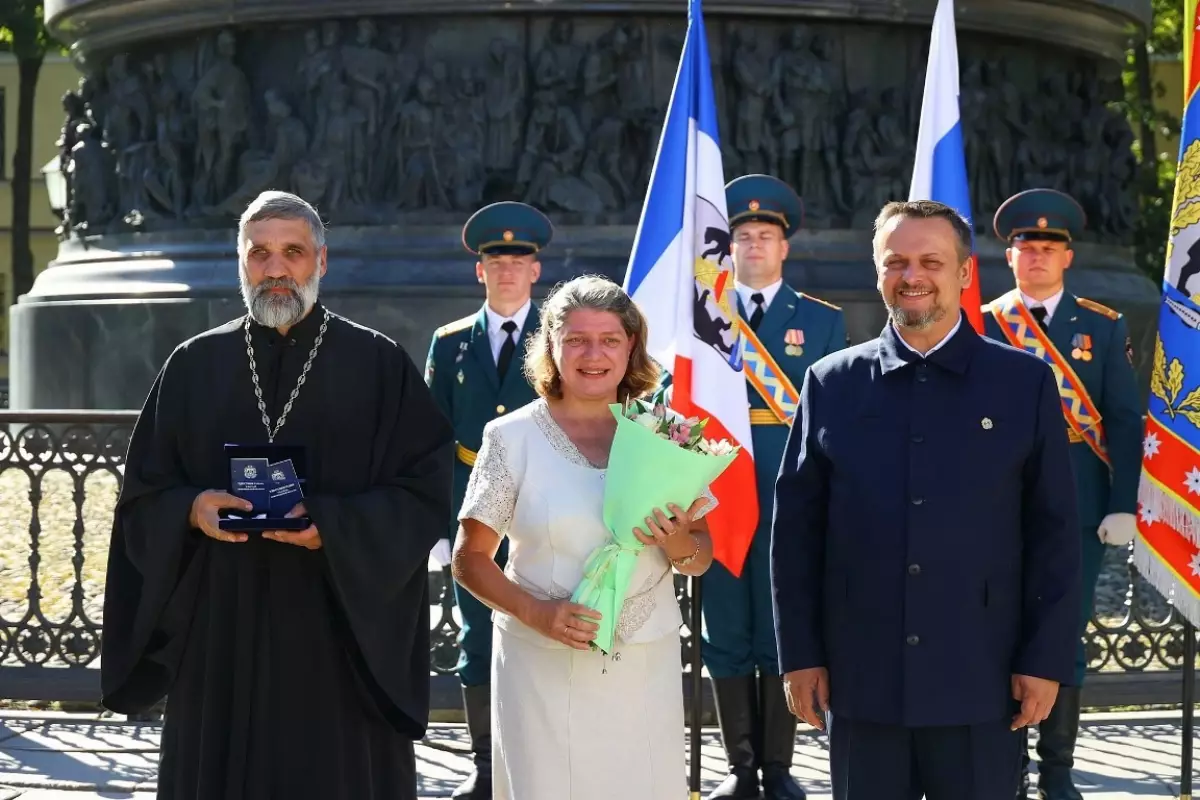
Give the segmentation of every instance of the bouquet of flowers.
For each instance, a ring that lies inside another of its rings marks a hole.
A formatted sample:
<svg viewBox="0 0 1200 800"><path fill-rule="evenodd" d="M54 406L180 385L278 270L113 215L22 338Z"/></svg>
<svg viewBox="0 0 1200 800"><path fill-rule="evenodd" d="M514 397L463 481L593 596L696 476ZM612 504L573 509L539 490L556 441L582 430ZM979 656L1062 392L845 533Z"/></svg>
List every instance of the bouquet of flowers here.
<svg viewBox="0 0 1200 800"><path fill-rule="evenodd" d="M668 503L687 509L735 459L739 449L725 440L713 441L702 436L708 419L687 418L663 406L635 400L623 408L616 403L609 406L618 424L610 452L603 503L603 518L611 539L592 553L585 567L583 578L571 599L602 614L593 648L608 654L612 649L616 623L626 597L639 554L644 546L632 532L639 526L646 532L645 518L656 508L666 509Z"/></svg>

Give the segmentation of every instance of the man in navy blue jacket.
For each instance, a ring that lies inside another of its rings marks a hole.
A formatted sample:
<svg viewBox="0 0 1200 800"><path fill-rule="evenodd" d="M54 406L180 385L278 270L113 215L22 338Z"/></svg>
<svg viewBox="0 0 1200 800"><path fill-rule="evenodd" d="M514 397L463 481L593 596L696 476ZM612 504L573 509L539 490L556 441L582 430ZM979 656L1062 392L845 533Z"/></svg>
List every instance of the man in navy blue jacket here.
<svg viewBox="0 0 1200 800"><path fill-rule="evenodd" d="M922 201L890 203L876 221L874 255L880 291L890 317L879 338L824 357L808 370L777 484L771 552L773 598L781 666L792 712L816 727L829 728L834 796L837 800L1012 800L1018 783L1022 728L1047 718L1060 685L1073 681L1081 565L1074 482L1059 396L1051 368L1033 355L977 335L961 310L961 290L969 285L971 233L967 223L947 205Z"/></svg>

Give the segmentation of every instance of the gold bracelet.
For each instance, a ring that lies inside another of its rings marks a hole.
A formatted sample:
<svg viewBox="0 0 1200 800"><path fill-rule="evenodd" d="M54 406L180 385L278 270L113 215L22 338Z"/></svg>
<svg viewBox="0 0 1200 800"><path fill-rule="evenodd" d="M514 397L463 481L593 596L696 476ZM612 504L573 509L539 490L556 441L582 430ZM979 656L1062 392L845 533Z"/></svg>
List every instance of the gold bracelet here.
<svg viewBox="0 0 1200 800"><path fill-rule="evenodd" d="M679 559L674 558L670 559L673 565L677 567L685 567L691 564L699 554L700 550L700 539L693 534L688 534L693 536L695 547L693 551L689 556Z"/></svg>

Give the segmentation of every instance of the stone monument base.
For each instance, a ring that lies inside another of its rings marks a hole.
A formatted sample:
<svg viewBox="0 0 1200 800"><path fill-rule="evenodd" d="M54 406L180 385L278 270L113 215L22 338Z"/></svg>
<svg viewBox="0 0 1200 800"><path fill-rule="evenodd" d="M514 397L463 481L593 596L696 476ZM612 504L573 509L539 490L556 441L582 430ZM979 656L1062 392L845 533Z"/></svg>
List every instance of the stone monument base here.
<svg viewBox="0 0 1200 800"><path fill-rule="evenodd" d="M66 241L56 262L39 277L36 290L11 308L10 408L16 409L139 409L158 370L177 343L244 313L233 234L198 236L165 234L108 237L105 250ZM433 330L449 321L475 313L483 302L483 287L474 281L474 257L460 248L458 228L437 226L420 229L373 226L329 231L329 268L320 295L331 309L396 339L422 369ZM845 308L851 341L860 342L877 335L886 318L876 287L869 232L855 231L802 232L793 238L785 277L793 287ZM1081 242L1067 282L1072 291L1115 307L1129 315L1136 356L1146 385L1160 298L1155 284L1127 267L1133 258L1127 251ZM552 247L543 257L543 274L535 293L541 297L556 283L584 273L602 274L622 282L635 230L628 226L558 227ZM980 241L982 294L988 300L1013 286L1000 242Z"/></svg>

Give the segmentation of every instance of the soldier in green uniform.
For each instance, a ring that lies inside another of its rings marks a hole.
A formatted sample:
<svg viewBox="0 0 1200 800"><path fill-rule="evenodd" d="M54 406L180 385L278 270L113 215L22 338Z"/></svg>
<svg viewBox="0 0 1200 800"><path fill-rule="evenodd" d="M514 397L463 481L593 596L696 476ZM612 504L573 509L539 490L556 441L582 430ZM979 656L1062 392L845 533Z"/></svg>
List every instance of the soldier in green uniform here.
<svg viewBox="0 0 1200 800"><path fill-rule="evenodd" d="M1051 715L1039 725L1039 797L1043 800L1083 800L1070 778L1080 711L1080 691L1087 667L1082 637L1093 610L1094 591L1107 545L1127 546L1136 533L1137 492L1141 467L1143 421L1128 329L1121 314L1098 303L1071 294L1064 289L1064 273L1075 257L1070 242L1085 228L1085 213L1069 195L1049 189L1032 189L1009 198L994 215L995 234L1009 244L1006 254L1018 287L982 307L986 334L1056 364L1075 478L1081 529L1083 577L1074 686L1061 686ZM1028 759L1026 755L1019 798L1029 793Z"/></svg>
<svg viewBox="0 0 1200 800"><path fill-rule="evenodd" d="M526 344L537 328L539 313L531 298L532 286L541 274L538 253L551 241L553 229L545 215L527 204L505 201L482 208L468 220L461 235L466 248L477 255L476 276L485 287L486 301L477 313L438 328L433 335L426 367L426 381L440 406L453 423L457 444L453 487L455 516L460 506L486 423L537 398L521 367ZM458 668L476 770L451 796L473 800L491 798L490 671L492 632L491 610L455 582L454 589L462 620ZM502 568L507 560L507 541L502 542L496 559ZM448 533L453 540L457 522Z"/></svg>
<svg viewBox="0 0 1200 800"><path fill-rule="evenodd" d="M730 773L709 798L760 798L768 800L792 800L806 796L789 773L793 757L797 719L789 712L780 676L770 586L769 547L775 483L806 368L818 359L849 344L840 308L792 289L783 280L783 265L788 253L788 239L802 226L802 201L787 184L769 175L747 175L728 183L726 190L739 316L747 323L745 356L759 511L758 525L740 577L715 562L703 579L702 608L706 631L701 652L711 680Z"/></svg>

